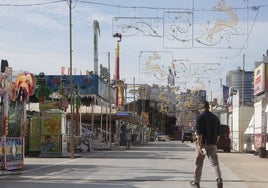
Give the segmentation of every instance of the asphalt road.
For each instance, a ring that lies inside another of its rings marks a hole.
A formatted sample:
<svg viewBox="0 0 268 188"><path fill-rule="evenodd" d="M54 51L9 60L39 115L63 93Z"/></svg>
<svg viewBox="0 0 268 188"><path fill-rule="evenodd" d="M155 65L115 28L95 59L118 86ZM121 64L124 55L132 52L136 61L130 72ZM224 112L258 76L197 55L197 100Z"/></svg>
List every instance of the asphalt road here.
<svg viewBox="0 0 268 188"><path fill-rule="evenodd" d="M26 158L24 168L20 171L14 171L10 174L0 175L0 188L62 188L82 188L86 187L101 188L160 188L190 188L189 182L193 176L195 151L194 150L194 144L188 143L182 143L178 141L172 141L170 142L155 142L133 147L129 150L95 151L81 153L81 157L73 159L67 158ZM268 181L264 172L267 172L268 165L267 164L268 160L260 158L251 154L229 153L219 153L224 183L224 187L235 188L268 188ZM201 188L211 188L216 187L215 177L207 159L204 166ZM256 169L261 167L262 171Z"/></svg>

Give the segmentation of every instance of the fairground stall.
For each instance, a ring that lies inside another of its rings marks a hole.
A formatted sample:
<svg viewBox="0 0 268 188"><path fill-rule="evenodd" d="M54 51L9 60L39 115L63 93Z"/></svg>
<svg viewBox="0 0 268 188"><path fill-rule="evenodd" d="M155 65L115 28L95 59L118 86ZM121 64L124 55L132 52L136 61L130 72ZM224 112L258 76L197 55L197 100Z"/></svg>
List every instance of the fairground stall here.
<svg viewBox="0 0 268 188"><path fill-rule="evenodd" d="M15 82L12 81L12 68L8 67L8 64L6 60L1 60L0 85L0 94L1 98L0 107L0 167L1 170L12 170L19 169L23 168L24 162L24 140L26 133L26 104L29 98L29 96L33 94L34 86L35 82L32 74L26 72L20 73L16 76Z"/></svg>

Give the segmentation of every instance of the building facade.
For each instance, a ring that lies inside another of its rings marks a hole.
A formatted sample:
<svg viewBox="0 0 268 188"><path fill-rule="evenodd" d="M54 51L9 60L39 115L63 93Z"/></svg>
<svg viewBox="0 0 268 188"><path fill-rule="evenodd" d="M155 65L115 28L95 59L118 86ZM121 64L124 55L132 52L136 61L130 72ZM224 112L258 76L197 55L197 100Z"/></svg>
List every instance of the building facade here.
<svg viewBox="0 0 268 188"><path fill-rule="evenodd" d="M254 72L252 71L243 71L239 66L237 70L235 70L229 71L226 77L226 84L229 88L233 88L235 90L239 90L240 94L240 104L243 100L244 105L250 106L253 105L253 94L254 90L253 85ZM244 85L243 83L244 81Z"/></svg>

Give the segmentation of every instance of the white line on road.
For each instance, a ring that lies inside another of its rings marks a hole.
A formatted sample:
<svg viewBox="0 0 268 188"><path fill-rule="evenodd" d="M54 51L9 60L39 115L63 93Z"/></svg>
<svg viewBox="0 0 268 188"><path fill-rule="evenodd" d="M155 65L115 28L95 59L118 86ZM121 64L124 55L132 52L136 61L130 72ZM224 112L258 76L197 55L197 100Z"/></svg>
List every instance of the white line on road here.
<svg viewBox="0 0 268 188"><path fill-rule="evenodd" d="M48 168L51 167L62 164L72 162L80 158L74 158L76 159L72 159L65 161L54 163L40 167L27 170L26 170L22 172L23 174L35 171L42 169ZM102 153L95 153L97 154L89 155L93 157L98 156L104 154Z"/></svg>
<svg viewBox="0 0 268 188"><path fill-rule="evenodd" d="M42 169L47 168L61 164L68 163L72 161L78 160L76 159L69 159L71 160L56 163L51 164L36 168L31 169L29 170L23 171L23 174L35 171Z"/></svg>

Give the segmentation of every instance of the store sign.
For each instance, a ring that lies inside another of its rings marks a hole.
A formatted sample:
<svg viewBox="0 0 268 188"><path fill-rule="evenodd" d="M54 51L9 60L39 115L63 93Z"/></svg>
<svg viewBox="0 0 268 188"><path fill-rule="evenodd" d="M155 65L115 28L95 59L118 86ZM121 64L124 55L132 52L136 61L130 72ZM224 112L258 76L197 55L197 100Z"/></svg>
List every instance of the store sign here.
<svg viewBox="0 0 268 188"><path fill-rule="evenodd" d="M266 80L268 79L266 71L267 73L268 71L268 67L266 63L263 63L259 65L254 71L254 95L258 95L263 93L264 92L268 89L268 81L266 85Z"/></svg>
<svg viewBox="0 0 268 188"><path fill-rule="evenodd" d="M260 101L255 103L254 104L254 117L255 115L254 122L254 132L255 134L259 134L261 133L262 121L262 101Z"/></svg>
<svg viewBox="0 0 268 188"><path fill-rule="evenodd" d="M260 134L255 134L254 141L254 145L255 149L259 149L260 146L261 148L262 142L262 135Z"/></svg>

